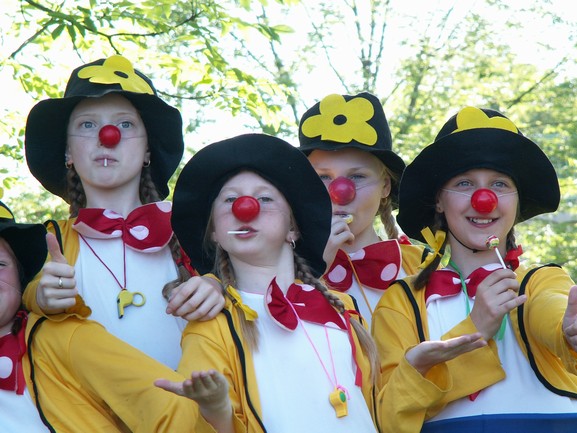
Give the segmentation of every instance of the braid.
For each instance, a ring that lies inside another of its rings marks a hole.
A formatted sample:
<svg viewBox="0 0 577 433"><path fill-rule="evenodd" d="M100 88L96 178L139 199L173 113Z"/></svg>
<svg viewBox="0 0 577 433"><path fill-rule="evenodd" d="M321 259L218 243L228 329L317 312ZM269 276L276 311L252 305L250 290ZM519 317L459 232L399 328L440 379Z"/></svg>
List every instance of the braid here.
<svg viewBox="0 0 577 433"><path fill-rule="evenodd" d="M506 251L517 248L515 232L514 233L514 228L513 226L507 235L506 242Z"/></svg>
<svg viewBox="0 0 577 433"><path fill-rule="evenodd" d="M215 253L215 263L214 274L222 281L224 289L225 296L229 298L235 306L236 301L226 289L229 285L233 287L235 286L235 279L234 272L228 253L221 248L218 244ZM255 322L247 320L243 311L239 307L238 310L241 333L244 337L250 349L255 352L258 347L259 337L258 329Z"/></svg>
<svg viewBox="0 0 577 433"><path fill-rule="evenodd" d="M23 324L23 319L24 318L19 315L18 314L15 318L11 328L11 334L16 336L21 329ZM20 310L24 310L24 308L21 304L20 309Z"/></svg>
<svg viewBox="0 0 577 433"><path fill-rule="evenodd" d="M168 282L164 286L162 290L162 294L164 298L168 301L174 288L178 287L181 284L189 280L192 276L188 269L184 265L182 256L181 247L174 233L170 240L168 245L170 249L173 259L177 266L178 275L176 279Z"/></svg>
<svg viewBox="0 0 577 433"><path fill-rule="evenodd" d="M399 232L396 223L396 218L392 215L393 207L393 200L390 194L381 200L378 211L378 215L384 227L388 239L397 239L399 236ZM395 185L398 185L399 179L392 171L388 169L384 163L383 164L382 178L389 180L392 190Z"/></svg>
<svg viewBox="0 0 577 433"><path fill-rule="evenodd" d="M323 285L319 279L315 278L309 266L303 258L294 253L295 265L295 276L304 283L312 286L323 294L328 301L339 313L344 314L346 310L344 303L337 295L330 291ZM376 345L370 334L358 320L349 320L358 338L362 350L368 358L371 369L371 382L376 383L378 372L380 372L380 365Z"/></svg>
<svg viewBox="0 0 577 433"><path fill-rule="evenodd" d="M392 204L392 200L390 196L382 199L379 207L378 214L386 232L388 239L397 239L399 236L399 232L397 227L395 218L392 214L393 207Z"/></svg>
<svg viewBox="0 0 577 433"><path fill-rule="evenodd" d="M80 177L78 175L73 165L71 165L67 171L66 178L68 195L70 203L69 210L70 217L75 217L78 215L79 209L86 207L86 198Z"/></svg>
<svg viewBox="0 0 577 433"><path fill-rule="evenodd" d="M152 179L151 171L149 167L143 167L141 174L140 183L140 201L144 204L160 201L161 199L157 189Z"/></svg>

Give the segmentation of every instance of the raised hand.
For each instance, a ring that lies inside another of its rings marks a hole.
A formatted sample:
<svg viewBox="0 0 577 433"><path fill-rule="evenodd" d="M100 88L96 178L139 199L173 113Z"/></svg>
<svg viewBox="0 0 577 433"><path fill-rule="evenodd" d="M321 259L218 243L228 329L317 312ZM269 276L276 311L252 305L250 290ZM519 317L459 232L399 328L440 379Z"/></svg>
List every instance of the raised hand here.
<svg viewBox="0 0 577 433"><path fill-rule="evenodd" d="M183 318L188 321L203 321L212 319L221 311L225 304L223 292L223 288L220 282L210 277L201 277L195 276L180 285L172 290L166 311L169 314Z"/></svg>
<svg viewBox="0 0 577 433"><path fill-rule="evenodd" d="M323 258L329 268L333 262L338 250L342 248L344 244L349 244L354 241L355 237L351 231L349 226L344 218L338 215L333 215L330 235L323 254Z"/></svg>
<svg viewBox="0 0 577 433"><path fill-rule="evenodd" d="M565 336L565 338L574 351L577 351L577 284L571 287L568 298L568 304L563 320L562 328Z"/></svg>
<svg viewBox="0 0 577 433"><path fill-rule="evenodd" d="M473 334L468 334L442 341L425 341L410 349L405 355L408 362L418 371L424 376L430 368L436 365L453 359L460 355L487 345L486 341L482 339L481 333L475 333Z"/></svg>
<svg viewBox="0 0 577 433"><path fill-rule="evenodd" d="M232 415L232 405L228 393L229 386L227 380L220 372L213 370L193 372L190 379L187 379L182 382L172 382L165 379L159 379L154 382L154 385L172 393L189 398L197 402L201 413L206 420L213 425L219 433L224 433L233 432Z"/></svg>
<svg viewBox="0 0 577 433"><path fill-rule="evenodd" d="M513 271L509 269L499 269L486 277L479 285L476 293L474 306L471 312L470 316L477 329L487 341L495 336L501 325L504 316L512 310L525 302L527 298L526 295L518 296L519 284Z"/></svg>
<svg viewBox="0 0 577 433"><path fill-rule="evenodd" d="M75 298L78 293L76 286L75 273L74 267L70 266L65 258L62 254L57 240L54 234L48 233L46 236L47 245L51 260L44 264L36 295L39 307L47 314L53 314L60 313L75 305Z"/></svg>

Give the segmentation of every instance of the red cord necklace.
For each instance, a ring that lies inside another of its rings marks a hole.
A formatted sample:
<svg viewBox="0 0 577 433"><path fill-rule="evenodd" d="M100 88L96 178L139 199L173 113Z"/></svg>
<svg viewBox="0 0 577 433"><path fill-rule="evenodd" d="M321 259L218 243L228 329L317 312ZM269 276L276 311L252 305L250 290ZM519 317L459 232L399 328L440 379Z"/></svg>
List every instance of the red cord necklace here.
<svg viewBox="0 0 577 433"><path fill-rule="evenodd" d="M144 305L146 301L144 294L140 292L131 292L126 289L127 282L126 263L126 245L123 240L123 262L124 284L121 284L117 277L87 241L83 235L79 234L80 237L88 247L94 255L110 273L120 288L120 291L117 297L118 316L120 320L124 315L124 308L132 305L138 307L140 307Z"/></svg>

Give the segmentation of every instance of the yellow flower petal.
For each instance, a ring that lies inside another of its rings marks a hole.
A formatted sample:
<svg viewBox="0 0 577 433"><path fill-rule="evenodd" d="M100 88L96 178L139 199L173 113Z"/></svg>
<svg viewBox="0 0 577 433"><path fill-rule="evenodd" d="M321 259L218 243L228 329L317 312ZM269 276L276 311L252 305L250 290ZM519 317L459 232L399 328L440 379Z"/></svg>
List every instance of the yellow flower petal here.
<svg viewBox="0 0 577 433"><path fill-rule="evenodd" d="M492 128L506 130L516 133L518 133L517 127L507 118L495 116L490 118L480 109L473 107L465 107L458 113L456 118L457 128L453 133L471 129L484 128Z"/></svg>
<svg viewBox="0 0 577 433"><path fill-rule="evenodd" d="M301 126L301 130L304 135L310 138L320 136L321 140L332 141L340 143L349 143L354 140L364 145L372 146L376 144L378 136L374 128L367 123L374 115L374 108L371 102L361 97L356 98L346 101L342 95L332 94L324 98L319 105L319 110L320 114L312 116L306 119Z"/></svg>
<svg viewBox="0 0 577 433"><path fill-rule="evenodd" d="M102 65L95 65L82 68L78 73L78 78L87 79L92 83L107 84L119 84L123 90L137 93L154 94L154 92L149 84L143 78L136 74L130 61L118 55L107 58Z"/></svg>

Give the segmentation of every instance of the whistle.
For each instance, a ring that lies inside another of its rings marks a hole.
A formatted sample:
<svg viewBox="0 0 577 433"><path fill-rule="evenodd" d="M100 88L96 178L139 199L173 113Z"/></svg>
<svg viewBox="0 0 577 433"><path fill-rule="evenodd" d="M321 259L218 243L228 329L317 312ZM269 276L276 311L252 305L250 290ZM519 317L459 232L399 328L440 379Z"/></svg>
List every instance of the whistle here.
<svg viewBox="0 0 577 433"><path fill-rule="evenodd" d="M143 306L146 300L143 294L139 292L131 292L123 288L118 295L117 300L118 316L120 320L124 315L124 308L133 305L137 307ZM135 296L141 298L139 303L135 301Z"/></svg>

